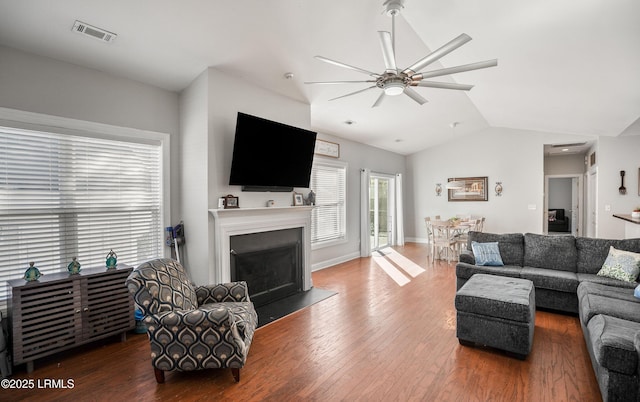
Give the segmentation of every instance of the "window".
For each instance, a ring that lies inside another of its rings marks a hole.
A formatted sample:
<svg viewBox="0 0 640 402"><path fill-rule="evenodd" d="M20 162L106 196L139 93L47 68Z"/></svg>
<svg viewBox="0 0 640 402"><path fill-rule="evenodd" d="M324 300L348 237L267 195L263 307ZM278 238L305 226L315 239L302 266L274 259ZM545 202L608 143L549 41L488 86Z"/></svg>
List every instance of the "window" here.
<svg viewBox="0 0 640 402"><path fill-rule="evenodd" d="M312 214L311 231L311 241L313 246L330 245L346 239L346 164L337 162L321 161L315 160L312 168L310 186L312 190L316 193L316 206L313 210Z"/></svg>
<svg viewBox="0 0 640 402"><path fill-rule="evenodd" d="M7 297L5 281L22 277L30 261L43 273L64 272L74 256L84 268L104 266L107 253L112 249L118 254L118 261L134 266L163 254L162 167L162 141L141 140L137 142L52 133L4 127L0 127L0 235L0 307L4 307Z"/></svg>

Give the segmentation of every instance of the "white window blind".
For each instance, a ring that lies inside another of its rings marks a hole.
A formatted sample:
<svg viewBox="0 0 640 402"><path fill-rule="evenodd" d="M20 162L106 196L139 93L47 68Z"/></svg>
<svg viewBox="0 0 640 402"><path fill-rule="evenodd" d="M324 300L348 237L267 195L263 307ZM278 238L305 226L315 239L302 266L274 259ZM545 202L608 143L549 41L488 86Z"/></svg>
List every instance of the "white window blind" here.
<svg viewBox="0 0 640 402"><path fill-rule="evenodd" d="M117 253L118 261L134 266L147 260L162 255L163 242L161 185L162 181L162 155L160 143L150 144L66 135L0 127L0 305L4 305L7 297L5 281L22 277L30 261L44 273L65 271L75 255L84 268L104 266L107 254L111 248Z"/></svg>
<svg viewBox="0 0 640 402"><path fill-rule="evenodd" d="M311 233L311 240L312 244L316 244L345 239L346 231L346 165L334 163L314 161L311 176L310 188L316 193L316 205L312 212Z"/></svg>

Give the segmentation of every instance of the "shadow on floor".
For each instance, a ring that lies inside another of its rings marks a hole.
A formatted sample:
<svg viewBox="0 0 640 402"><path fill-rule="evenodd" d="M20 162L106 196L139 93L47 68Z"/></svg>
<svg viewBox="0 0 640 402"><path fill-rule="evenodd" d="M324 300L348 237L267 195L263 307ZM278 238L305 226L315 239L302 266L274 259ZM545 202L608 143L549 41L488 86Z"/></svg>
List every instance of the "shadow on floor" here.
<svg viewBox="0 0 640 402"><path fill-rule="evenodd" d="M337 292L313 287L309 290L295 294L269 304L255 308L258 315L258 328L275 321L287 315L312 305L318 302L337 294Z"/></svg>

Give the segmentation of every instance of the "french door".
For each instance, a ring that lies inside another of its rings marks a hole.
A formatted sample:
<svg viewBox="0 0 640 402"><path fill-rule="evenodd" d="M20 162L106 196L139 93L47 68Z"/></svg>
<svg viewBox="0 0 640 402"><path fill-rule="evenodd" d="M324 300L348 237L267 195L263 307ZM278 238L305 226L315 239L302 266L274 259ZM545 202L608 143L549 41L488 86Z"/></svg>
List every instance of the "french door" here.
<svg viewBox="0 0 640 402"><path fill-rule="evenodd" d="M370 229L370 246L372 251L378 250L393 244L393 214L394 208L393 204L394 184L394 178L388 176L372 174L369 183L369 207Z"/></svg>

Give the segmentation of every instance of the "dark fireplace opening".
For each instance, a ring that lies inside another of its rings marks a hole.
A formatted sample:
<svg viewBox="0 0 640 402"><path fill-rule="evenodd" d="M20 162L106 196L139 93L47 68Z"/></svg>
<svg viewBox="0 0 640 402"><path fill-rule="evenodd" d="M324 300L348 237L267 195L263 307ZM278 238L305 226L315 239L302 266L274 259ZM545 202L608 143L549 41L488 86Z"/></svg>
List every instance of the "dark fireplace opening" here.
<svg viewBox="0 0 640 402"><path fill-rule="evenodd" d="M302 233L300 228L255 233L235 236L230 237L230 273L232 281L247 281L250 297L256 307L262 306L302 291Z"/></svg>

